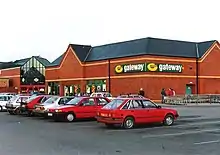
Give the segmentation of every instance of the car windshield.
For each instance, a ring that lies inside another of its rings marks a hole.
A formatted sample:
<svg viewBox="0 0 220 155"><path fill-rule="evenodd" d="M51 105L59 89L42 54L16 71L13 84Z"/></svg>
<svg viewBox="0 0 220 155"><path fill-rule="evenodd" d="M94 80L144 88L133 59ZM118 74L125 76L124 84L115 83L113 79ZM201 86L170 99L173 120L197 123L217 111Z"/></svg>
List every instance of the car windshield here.
<svg viewBox="0 0 220 155"><path fill-rule="evenodd" d="M122 99L115 99L113 100L103 107L103 109L116 109L125 101Z"/></svg>
<svg viewBox="0 0 220 155"><path fill-rule="evenodd" d="M75 98L71 100L67 103L65 104L68 105L77 105L81 100L81 98L79 97L75 97Z"/></svg>
<svg viewBox="0 0 220 155"><path fill-rule="evenodd" d="M53 104L55 102L60 98L57 96L53 96L48 99L43 103L41 104L44 105Z"/></svg>

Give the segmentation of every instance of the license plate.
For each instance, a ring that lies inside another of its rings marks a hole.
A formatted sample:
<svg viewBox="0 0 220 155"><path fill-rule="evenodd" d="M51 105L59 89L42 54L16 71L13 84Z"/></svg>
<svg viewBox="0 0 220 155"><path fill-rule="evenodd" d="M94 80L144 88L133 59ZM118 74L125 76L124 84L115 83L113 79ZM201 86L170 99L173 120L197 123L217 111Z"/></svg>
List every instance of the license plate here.
<svg viewBox="0 0 220 155"><path fill-rule="evenodd" d="M48 113L48 116L52 116L53 114L52 113Z"/></svg>
<svg viewBox="0 0 220 155"><path fill-rule="evenodd" d="M101 113L101 116L106 117L109 115Z"/></svg>

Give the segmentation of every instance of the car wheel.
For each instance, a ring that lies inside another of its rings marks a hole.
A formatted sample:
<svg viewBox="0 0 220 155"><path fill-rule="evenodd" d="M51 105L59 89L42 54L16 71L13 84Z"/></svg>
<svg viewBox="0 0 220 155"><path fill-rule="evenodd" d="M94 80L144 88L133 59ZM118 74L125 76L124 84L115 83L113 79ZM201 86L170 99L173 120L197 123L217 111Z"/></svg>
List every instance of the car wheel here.
<svg viewBox="0 0 220 155"><path fill-rule="evenodd" d="M20 114L20 110L18 109L17 108L14 112L15 116L16 115Z"/></svg>
<svg viewBox="0 0 220 155"><path fill-rule="evenodd" d="M169 126L173 125L174 121L174 116L171 114L169 114L165 116L163 124L167 126Z"/></svg>
<svg viewBox="0 0 220 155"><path fill-rule="evenodd" d="M0 112L4 111L3 110L3 107L1 105L0 107Z"/></svg>
<svg viewBox="0 0 220 155"><path fill-rule="evenodd" d="M114 124L105 123L106 127L109 128L113 128L114 126Z"/></svg>
<svg viewBox="0 0 220 155"><path fill-rule="evenodd" d="M28 117L32 117L33 116L33 112L32 111L28 111L27 115Z"/></svg>
<svg viewBox="0 0 220 155"><path fill-rule="evenodd" d="M13 111L8 111L10 115L14 115Z"/></svg>
<svg viewBox="0 0 220 155"><path fill-rule="evenodd" d="M134 118L132 117L126 117L123 123L123 127L126 129L130 129L134 127L135 123Z"/></svg>
<svg viewBox="0 0 220 155"><path fill-rule="evenodd" d="M75 115L72 113L68 113L66 116L66 120L69 122L73 122L75 119Z"/></svg>

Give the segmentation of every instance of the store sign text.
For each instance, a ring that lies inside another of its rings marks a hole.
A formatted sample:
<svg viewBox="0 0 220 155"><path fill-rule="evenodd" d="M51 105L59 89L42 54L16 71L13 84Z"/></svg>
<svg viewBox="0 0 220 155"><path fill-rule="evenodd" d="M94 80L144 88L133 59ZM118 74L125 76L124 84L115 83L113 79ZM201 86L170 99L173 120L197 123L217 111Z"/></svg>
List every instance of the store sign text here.
<svg viewBox="0 0 220 155"><path fill-rule="evenodd" d="M181 73L183 70L183 65L181 64L163 64L147 63L139 63L137 64L129 64L117 65L115 68L115 72L118 73L124 73L141 72L172 72Z"/></svg>

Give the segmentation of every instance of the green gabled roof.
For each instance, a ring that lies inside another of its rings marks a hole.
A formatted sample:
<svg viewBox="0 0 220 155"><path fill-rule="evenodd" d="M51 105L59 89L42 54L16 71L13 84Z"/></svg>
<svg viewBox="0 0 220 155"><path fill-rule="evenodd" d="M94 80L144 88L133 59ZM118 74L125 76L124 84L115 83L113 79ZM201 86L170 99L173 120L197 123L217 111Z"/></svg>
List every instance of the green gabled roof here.
<svg viewBox="0 0 220 155"><path fill-rule="evenodd" d="M26 63L33 57L37 59L40 63L46 67L51 64L50 63L47 59L46 59L39 56L33 56L31 57L17 60L13 61L15 62L10 61L12 62L4 62L0 63L0 69L4 69L18 67L22 66Z"/></svg>

